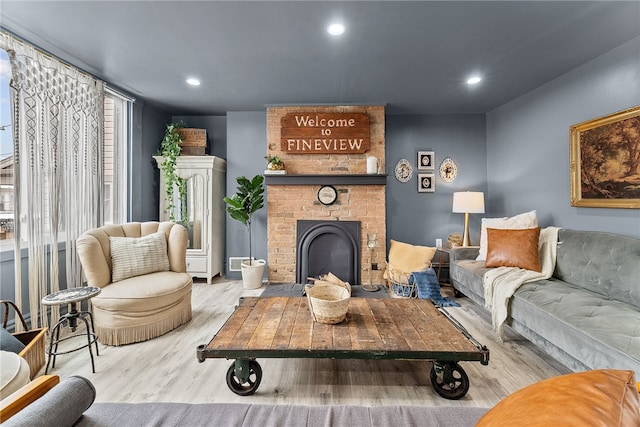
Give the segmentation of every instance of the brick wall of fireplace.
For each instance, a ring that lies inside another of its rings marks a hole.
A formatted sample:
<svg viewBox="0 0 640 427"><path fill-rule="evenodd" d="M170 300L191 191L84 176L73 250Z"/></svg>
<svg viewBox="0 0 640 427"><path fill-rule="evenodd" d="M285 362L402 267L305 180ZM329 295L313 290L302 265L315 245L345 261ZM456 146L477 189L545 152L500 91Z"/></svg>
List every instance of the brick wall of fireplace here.
<svg viewBox="0 0 640 427"><path fill-rule="evenodd" d="M313 175L360 175L366 173L366 156L378 157L384 172L385 135L384 106L293 106L289 107L270 107L267 111L267 154L280 156L286 164L287 177L298 174ZM329 206L322 205L316 198L320 185L306 185L268 184L267 189L267 207L268 281L273 282L294 282L296 274L296 223L298 219L361 221L361 282L368 283L370 275L370 251L367 245L367 234L376 233L376 240L373 261L380 269L372 271L373 283L382 283L382 274L385 266L386 240L385 185L356 184L334 185L338 192L338 202ZM287 154L280 151L280 120L284 114L296 112L315 112L320 113L343 112L365 112L370 118L371 140L370 150L363 154Z"/></svg>

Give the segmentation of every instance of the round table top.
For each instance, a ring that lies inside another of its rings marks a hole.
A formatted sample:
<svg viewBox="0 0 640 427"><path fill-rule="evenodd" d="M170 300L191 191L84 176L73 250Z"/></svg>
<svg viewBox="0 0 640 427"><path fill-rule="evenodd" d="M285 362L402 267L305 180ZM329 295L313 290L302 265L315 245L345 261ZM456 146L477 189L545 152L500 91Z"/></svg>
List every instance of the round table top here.
<svg viewBox="0 0 640 427"><path fill-rule="evenodd" d="M93 297L101 292L100 287L79 287L77 288L73 288L61 290L45 296L42 300L42 304L47 305L57 305L68 304L85 300Z"/></svg>

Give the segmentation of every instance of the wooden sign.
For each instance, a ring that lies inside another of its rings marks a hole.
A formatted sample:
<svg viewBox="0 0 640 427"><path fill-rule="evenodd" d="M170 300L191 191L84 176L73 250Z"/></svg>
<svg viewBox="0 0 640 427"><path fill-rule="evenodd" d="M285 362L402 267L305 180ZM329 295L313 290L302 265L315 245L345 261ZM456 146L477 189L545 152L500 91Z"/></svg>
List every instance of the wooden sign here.
<svg viewBox="0 0 640 427"><path fill-rule="evenodd" d="M342 154L363 153L369 150L370 144L370 131L369 116L364 113L309 113L300 112L296 113L289 113L281 118L281 150L286 153L297 154L326 154L333 153Z"/></svg>

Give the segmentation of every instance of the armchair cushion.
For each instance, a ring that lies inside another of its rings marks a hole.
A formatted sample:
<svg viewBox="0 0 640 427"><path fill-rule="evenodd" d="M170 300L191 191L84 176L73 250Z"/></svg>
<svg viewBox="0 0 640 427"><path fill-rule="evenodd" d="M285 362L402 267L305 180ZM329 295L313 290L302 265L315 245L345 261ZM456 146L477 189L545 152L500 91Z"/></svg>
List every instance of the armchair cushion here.
<svg viewBox="0 0 640 427"><path fill-rule="evenodd" d="M163 231L159 231L139 238L129 237L110 237L110 241L112 268L112 282L117 282L131 277L138 276L160 271L168 271L170 268L169 260L167 254L167 240Z"/></svg>
<svg viewBox="0 0 640 427"><path fill-rule="evenodd" d="M184 297L190 294L192 286L191 276L187 273L163 272L155 272L147 275L131 277L102 288L101 293L92 299L92 305L102 310L118 312L150 312L168 308Z"/></svg>

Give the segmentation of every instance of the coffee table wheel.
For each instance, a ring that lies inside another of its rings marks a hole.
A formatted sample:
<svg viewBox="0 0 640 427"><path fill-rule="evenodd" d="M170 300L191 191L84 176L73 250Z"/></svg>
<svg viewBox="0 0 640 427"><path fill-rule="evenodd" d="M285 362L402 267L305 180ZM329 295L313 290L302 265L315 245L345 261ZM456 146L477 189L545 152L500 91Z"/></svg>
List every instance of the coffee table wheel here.
<svg viewBox="0 0 640 427"><path fill-rule="evenodd" d="M437 394L446 399L455 400L459 399L466 395L469 389L469 379L466 373L460 365L456 362L434 362L430 373L430 377L432 385Z"/></svg>
<svg viewBox="0 0 640 427"><path fill-rule="evenodd" d="M253 395L260 385L262 374L262 369L258 362L254 360L250 360L238 359L232 363L227 372L226 377L226 381L229 388L233 393L243 396Z"/></svg>

